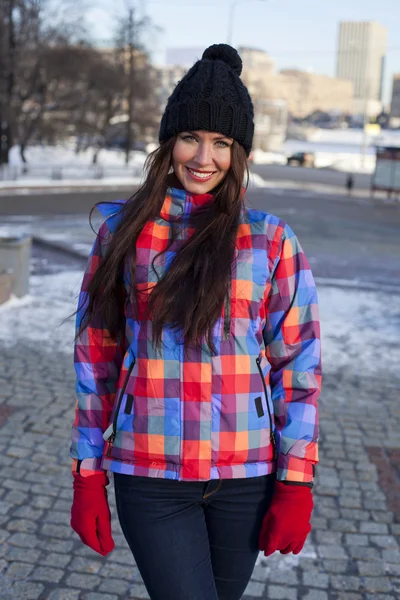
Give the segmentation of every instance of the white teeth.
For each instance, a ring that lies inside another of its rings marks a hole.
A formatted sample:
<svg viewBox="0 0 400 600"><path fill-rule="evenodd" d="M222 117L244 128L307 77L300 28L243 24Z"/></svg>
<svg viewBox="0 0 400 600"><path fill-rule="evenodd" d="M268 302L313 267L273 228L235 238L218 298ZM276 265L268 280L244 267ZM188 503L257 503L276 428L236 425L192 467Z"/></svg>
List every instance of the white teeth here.
<svg viewBox="0 0 400 600"><path fill-rule="evenodd" d="M188 168L188 169L194 176L205 179L209 178L213 173L204 173Z"/></svg>

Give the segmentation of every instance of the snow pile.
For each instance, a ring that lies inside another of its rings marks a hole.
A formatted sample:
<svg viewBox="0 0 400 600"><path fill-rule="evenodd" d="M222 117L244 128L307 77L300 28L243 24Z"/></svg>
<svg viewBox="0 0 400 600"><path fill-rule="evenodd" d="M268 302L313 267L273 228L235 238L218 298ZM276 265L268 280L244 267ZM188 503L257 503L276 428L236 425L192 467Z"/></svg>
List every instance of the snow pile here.
<svg viewBox="0 0 400 600"><path fill-rule="evenodd" d="M266 152L260 149L255 149L251 155L253 164L274 164L285 165L287 162L285 154L276 152Z"/></svg>
<svg viewBox="0 0 400 600"><path fill-rule="evenodd" d="M398 341L400 330L400 314L396 294L369 292L345 289L328 286L319 286L319 293L322 334L323 362L324 371L334 373L344 369L370 378L384 375L398 379L398 365L400 361L400 348ZM30 295L20 300L14 299L0 306L0 347L10 347L21 342L31 346L39 344L44 351L49 352L59 351L68 354L72 353L74 333L74 318L63 325L63 320L73 313L76 307L82 276L82 271L66 271L55 275L32 276L30 282ZM386 308L382 319L382 306Z"/></svg>
<svg viewBox="0 0 400 600"><path fill-rule="evenodd" d="M60 185L65 186L76 184L78 179L81 185L90 186L119 185L124 184L133 185L140 184L147 153L136 151L131 152L129 164L125 165L125 153L120 150L110 150L104 149L99 152L96 165L92 164L94 149L89 149L76 154L69 144L54 146L36 146L28 147L26 151L27 165L22 163L18 146L12 147L10 155L10 165L0 169L0 187L15 186L15 187Z"/></svg>
<svg viewBox="0 0 400 600"><path fill-rule="evenodd" d="M95 150L91 148L76 154L70 143L65 145L49 146L42 145L30 146L26 149L25 155L28 162L27 167L55 166L66 167L91 167ZM98 154L97 165L104 167L125 167L125 154L122 150L108 149L102 149ZM128 167L138 167L142 169L145 161L147 157L146 153L139 151L132 151L130 154L130 159ZM20 150L19 146L13 146L10 153L10 166L21 166L23 165L20 155Z"/></svg>

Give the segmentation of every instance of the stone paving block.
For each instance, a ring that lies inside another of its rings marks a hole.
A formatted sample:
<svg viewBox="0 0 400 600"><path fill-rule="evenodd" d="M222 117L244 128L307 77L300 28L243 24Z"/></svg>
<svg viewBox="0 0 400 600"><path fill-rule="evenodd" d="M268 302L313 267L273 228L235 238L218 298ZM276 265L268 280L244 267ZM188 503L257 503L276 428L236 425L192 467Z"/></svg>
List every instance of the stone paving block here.
<svg viewBox="0 0 400 600"><path fill-rule="evenodd" d="M53 508L55 511L59 511L67 513L71 510L71 501L61 500L63 499L57 499L54 503Z"/></svg>
<svg viewBox="0 0 400 600"><path fill-rule="evenodd" d="M336 518L338 519L333 519L331 522L331 530L336 531L340 531L344 533L357 533L358 531L358 527L355 521L351 520L343 519Z"/></svg>
<svg viewBox="0 0 400 600"><path fill-rule="evenodd" d="M0 500L0 515L4 515L6 514L14 507L12 503L4 500L4 498Z"/></svg>
<svg viewBox="0 0 400 600"><path fill-rule="evenodd" d="M346 545L351 546L368 546L369 544L369 540L367 535L357 534L346 534L345 537L345 541Z"/></svg>
<svg viewBox="0 0 400 600"><path fill-rule="evenodd" d="M383 550L382 552L382 556L383 560L388 562L389 563L393 563L400 564L400 551L398 550L392 549L390 550Z"/></svg>
<svg viewBox="0 0 400 600"><path fill-rule="evenodd" d="M102 562L99 560L92 560L82 557L77 557L72 560L69 566L69 570L80 572L97 574L103 566Z"/></svg>
<svg viewBox="0 0 400 600"><path fill-rule="evenodd" d="M54 538L58 538L62 540L68 540L72 535L72 530L70 525L65 525L45 523L40 527L40 533L45 536L49 536Z"/></svg>
<svg viewBox="0 0 400 600"><path fill-rule="evenodd" d="M34 583L30 581L18 581L12 586L13 600L41 600L41 596L44 589L43 585L39 583Z"/></svg>
<svg viewBox="0 0 400 600"><path fill-rule="evenodd" d="M12 581L21 580L25 580L30 574L34 568L32 564L20 562L12 562L6 572L6 578Z"/></svg>
<svg viewBox="0 0 400 600"><path fill-rule="evenodd" d="M51 509L52 507L55 503L54 498L48 496L44 496L36 495L31 499L30 503L33 508L42 509Z"/></svg>
<svg viewBox="0 0 400 600"><path fill-rule="evenodd" d="M107 578L100 584L99 588L99 592L115 593L124 597L129 588L131 584L130 582L124 580Z"/></svg>
<svg viewBox="0 0 400 600"><path fill-rule="evenodd" d="M45 598L45 600L79 600L80 592L79 590L72 590L68 588L62 588L51 591Z"/></svg>
<svg viewBox="0 0 400 600"><path fill-rule="evenodd" d="M349 552L351 557L355 559L366 560L381 560L381 553L377 549L369 547L360 547L354 546L349 548Z"/></svg>
<svg viewBox="0 0 400 600"><path fill-rule="evenodd" d="M20 490L10 490L9 492L5 494L2 500L4 502L12 505L13 506L22 505L28 503L28 497L27 493L19 491Z"/></svg>
<svg viewBox="0 0 400 600"><path fill-rule="evenodd" d="M2 544L10 536L10 532L4 529L0 529L0 544Z"/></svg>
<svg viewBox="0 0 400 600"><path fill-rule="evenodd" d="M370 518L370 513L371 512L362 510L350 508L342 508L340 512L341 512L341 517L344 519L358 521L368 521Z"/></svg>
<svg viewBox="0 0 400 600"><path fill-rule="evenodd" d="M133 560L131 551L128 549L115 549L107 558L107 562L118 562L127 565L131 562L133 566Z"/></svg>
<svg viewBox="0 0 400 600"><path fill-rule="evenodd" d="M16 479L12 479L8 478L2 481L2 486L7 489L12 490L17 490L25 492L29 492L31 486L30 484L25 482L26 481L20 481ZM2 476L5 476L4 472Z"/></svg>
<svg viewBox="0 0 400 600"><path fill-rule="evenodd" d="M11 446L7 449L6 453L8 457L13 458L22 458L27 457L31 455L32 451L30 448L25 448L21 446Z"/></svg>
<svg viewBox="0 0 400 600"><path fill-rule="evenodd" d="M338 545L342 545L342 541L343 535L341 532L323 531L315 531L314 534L314 538L316 539L317 543Z"/></svg>
<svg viewBox="0 0 400 600"><path fill-rule="evenodd" d="M398 544L394 536L386 535L387 536L374 535L370 535L370 540L372 544L377 546L381 548L389 548L398 549Z"/></svg>
<svg viewBox="0 0 400 600"><path fill-rule="evenodd" d="M369 592L375 593L376 592L392 592L392 587L390 581L388 577L363 577L363 587Z"/></svg>
<svg viewBox="0 0 400 600"><path fill-rule="evenodd" d="M78 573L71 573L66 579L66 583L72 587L75 587L85 589L92 590L100 584L101 580L98 575Z"/></svg>
<svg viewBox="0 0 400 600"><path fill-rule="evenodd" d="M23 505L16 508L13 512L13 517L31 520L37 523L43 516L44 512L45 511L41 510L35 509L28 505Z"/></svg>
<svg viewBox="0 0 400 600"><path fill-rule="evenodd" d="M326 573L331 574L346 573L349 568L349 561L345 560L332 560L326 559L322 561L322 568Z"/></svg>
<svg viewBox="0 0 400 600"><path fill-rule="evenodd" d="M268 583L276 583L290 585L298 585L299 579L297 573L293 570L287 570L271 569L271 570L268 576Z"/></svg>
<svg viewBox="0 0 400 600"><path fill-rule="evenodd" d="M134 600L143 600L141 599L149 600L149 596L146 589L144 585L134 584L130 587L129 592L129 599Z"/></svg>
<svg viewBox="0 0 400 600"><path fill-rule="evenodd" d="M39 545L40 549L50 552L53 552L63 554L71 553L73 549L74 545L73 541L65 541L57 539L47 539L45 540L40 540Z"/></svg>
<svg viewBox="0 0 400 600"><path fill-rule="evenodd" d="M303 581L303 585L307 587L315 587L325 589L329 587L330 578L327 574L323 573L317 573L313 572L311 573L304 571L302 577Z"/></svg>
<svg viewBox="0 0 400 600"><path fill-rule="evenodd" d="M327 530L328 528L328 523L326 518L313 516L312 519L311 523L312 523L313 530Z"/></svg>
<svg viewBox="0 0 400 600"><path fill-rule="evenodd" d="M298 600L298 594L296 588L289 588L284 586L268 585L268 591L267 598L271 600Z"/></svg>
<svg viewBox="0 0 400 600"><path fill-rule="evenodd" d="M306 594L302 596L302 600L328 600L328 594L325 592L321 590L311 590L306 593Z"/></svg>
<svg viewBox="0 0 400 600"><path fill-rule="evenodd" d="M40 564L44 565L49 566L57 567L65 569L72 559L72 556L69 554L62 554L53 552L46 555L41 559Z"/></svg>
<svg viewBox="0 0 400 600"><path fill-rule="evenodd" d="M13 531L27 533L34 533L37 528L37 524L32 521L25 519L14 519L10 521L7 526L7 529L12 532Z"/></svg>
<svg viewBox="0 0 400 600"><path fill-rule="evenodd" d="M386 574L398 577L400 577L400 564L389 563L385 563L385 572Z"/></svg>
<svg viewBox="0 0 400 600"><path fill-rule="evenodd" d="M250 581L244 593L243 598L243 599L247 598L245 597L253 599L256 598L263 598L264 596L265 591L266 587L266 582L262 582Z"/></svg>
<svg viewBox="0 0 400 600"><path fill-rule="evenodd" d="M340 575L331 575L331 584L333 589L343 591L360 591L362 584L362 578L353 576Z"/></svg>
<svg viewBox="0 0 400 600"><path fill-rule="evenodd" d="M388 525L384 523L379 523L371 522L366 519L365 521L360 523L360 533L369 534L383 535L388 534Z"/></svg>
<svg viewBox="0 0 400 600"><path fill-rule="evenodd" d="M396 536L400 536L400 523L393 523L390 527L391 533ZM385 533L387 532L382 532ZM381 531L380 533L382 533Z"/></svg>
<svg viewBox="0 0 400 600"><path fill-rule="evenodd" d="M125 579L128 581L134 581L135 575L135 571L133 567L128 566L124 566L117 563L108 563L103 566L99 573L103 578L110 578Z"/></svg>
<svg viewBox="0 0 400 600"><path fill-rule="evenodd" d="M26 533L22 533L18 532L11 535L7 540L8 544L25 548L35 548L39 545L39 540L36 535Z"/></svg>
<svg viewBox="0 0 400 600"><path fill-rule="evenodd" d="M386 574L385 564L381 561L357 561L358 572L360 576L380 576Z"/></svg>
<svg viewBox="0 0 400 600"><path fill-rule="evenodd" d="M31 575L31 579L39 581L53 582L57 583L61 580L64 575L64 571L61 569L54 568L46 566L38 566Z"/></svg>
<svg viewBox="0 0 400 600"><path fill-rule="evenodd" d="M394 519L393 513L387 510L387 507L385 510L381 511L371 511L371 515L374 521L381 523L392 523Z"/></svg>
<svg viewBox="0 0 400 600"><path fill-rule="evenodd" d="M343 547L330 545L320 545L318 548L318 553L322 558L335 559L347 559L347 552Z"/></svg>
<svg viewBox="0 0 400 600"><path fill-rule="evenodd" d="M36 549L32 549L17 547L9 546L7 550L7 560L12 561L18 561L30 563L39 563L41 559L41 552Z"/></svg>
<svg viewBox="0 0 400 600"><path fill-rule="evenodd" d="M49 513L44 517L43 521L44 523L53 524L68 525L69 526L71 516L70 511L68 512L64 512L52 510L52 511L47 512Z"/></svg>

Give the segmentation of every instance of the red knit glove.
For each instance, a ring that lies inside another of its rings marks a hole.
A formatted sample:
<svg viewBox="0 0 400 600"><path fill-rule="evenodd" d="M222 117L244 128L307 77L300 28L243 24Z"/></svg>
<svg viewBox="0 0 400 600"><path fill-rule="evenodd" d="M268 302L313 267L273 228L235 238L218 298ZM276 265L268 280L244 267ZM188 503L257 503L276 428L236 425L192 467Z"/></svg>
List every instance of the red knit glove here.
<svg viewBox="0 0 400 600"><path fill-rule="evenodd" d="M112 538L111 527L111 516L108 503L106 486L110 481L105 473L83 477L79 474L73 474L74 481L73 486L74 493L71 511L71 527L79 536L84 544L88 546L101 555L105 556L114 549L114 542Z"/></svg>
<svg viewBox="0 0 400 600"><path fill-rule="evenodd" d="M269 556L278 550L282 555L292 552L299 555L311 530L310 520L313 507L312 491L310 487L298 485L289 485L276 481L272 502L264 518L259 538L259 549L264 552L265 556Z"/></svg>

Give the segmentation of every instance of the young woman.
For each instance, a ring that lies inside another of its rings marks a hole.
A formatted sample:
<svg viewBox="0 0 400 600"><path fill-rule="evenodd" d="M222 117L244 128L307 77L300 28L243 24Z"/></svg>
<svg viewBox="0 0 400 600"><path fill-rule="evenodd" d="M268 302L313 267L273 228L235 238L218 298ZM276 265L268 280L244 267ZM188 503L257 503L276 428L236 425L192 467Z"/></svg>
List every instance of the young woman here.
<svg viewBox="0 0 400 600"><path fill-rule="evenodd" d="M243 186L254 130L252 101L240 77L242 60L231 46L218 45L209 47L173 91L160 124L160 147L150 156L145 183L128 202L98 206L106 219L97 236L84 278L78 307L75 364L77 376L77 405L72 437L74 492L71 525L85 543L103 556L113 550L106 486L109 482L106 471L113 471L119 521L152 600L233 600L241 598L251 576L259 549L268 556L276 551L300 553L310 529L314 467L317 461L317 400L320 389L320 343L316 290L308 263L292 230L277 217L245 207Z"/></svg>

